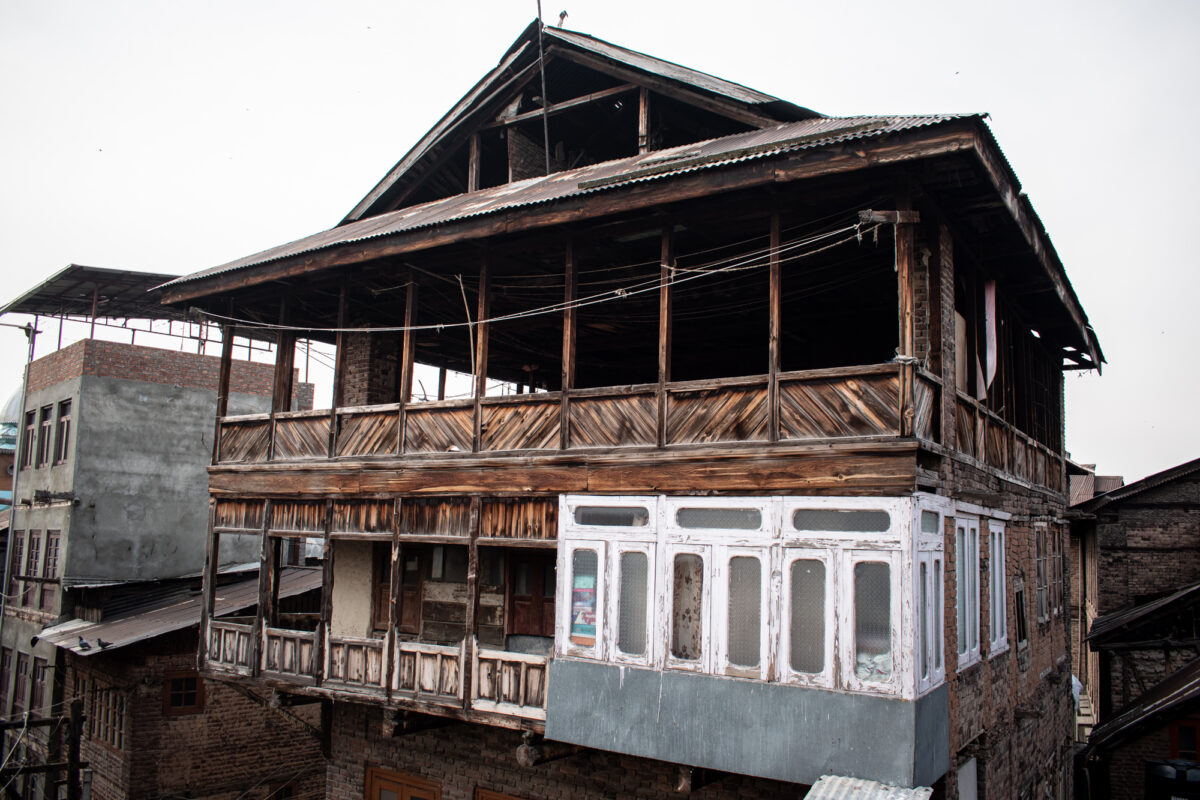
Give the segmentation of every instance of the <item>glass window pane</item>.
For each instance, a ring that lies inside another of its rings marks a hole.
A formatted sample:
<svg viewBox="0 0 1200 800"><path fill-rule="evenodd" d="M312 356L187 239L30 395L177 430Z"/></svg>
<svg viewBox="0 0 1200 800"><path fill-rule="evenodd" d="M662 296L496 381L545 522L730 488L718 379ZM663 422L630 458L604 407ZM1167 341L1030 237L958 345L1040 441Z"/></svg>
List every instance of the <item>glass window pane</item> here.
<svg viewBox="0 0 1200 800"><path fill-rule="evenodd" d="M855 609L856 675L860 680L883 681L890 679L892 671L890 605L890 568L888 564L871 562L861 562L855 565L854 575L855 585Z"/></svg>
<svg viewBox="0 0 1200 800"><path fill-rule="evenodd" d="M532 582L532 565L527 561L518 561L515 566L515 572L513 590L515 596L527 597L532 595L533 591Z"/></svg>
<svg viewBox="0 0 1200 800"><path fill-rule="evenodd" d="M672 607L671 655L677 659L690 660L700 660L703 625L702 612L704 563L700 556L693 554L679 554L674 558Z"/></svg>
<svg viewBox="0 0 1200 800"><path fill-rule="evenodd" d="M971 650L977 649L979 644L978 584L979 576L978 566L979 562L978 553L978 534L976 529L968 532L968 555L967 564L968 592L967 600L970 605L968 616L969 636Z"/></svg>
<svg viewBox="0 0 1200 800"><path fill-rule="evenodd" d="M920 633L920 641L919 646L921 669L921 676L926 679L929 675L929 616L927 578L927 564L923 562L920 564L919 575L920 599L919 603Z"/></svg>
<svg viewBox="0 0 1200 800"><path fill-rule="evenodd" d="M935 670L940 670L942 666L943 638L943 595L942 564L940 559L934 561L933 578L933 608L934 666Z"/></svg>
<svg viewBox="0 0 1200 800"><path fill-rule="evenodd" d="M594 550L578 549L573 552L572 565L572 600L570 641L576 644L586 646L594 646L596 633L597 554Z"/></svg>
<svg viewBox="0 0 1200 800"><path fill-rule="evenodd" d="M648 563L647 554L640 552L624 552L620 558L620 581L618 647L624 654L640 656L646 653L647 584L648 574Z"/></svg>
<svg viewBox="0 0 1200 800"><path fill-rule="evenodd" d="M744 667L757 667L760 661L761 587L761 566L758 558L738 556L731 559L729 570L728 638L728 659L732 665Z"/></svg>
<svg viewBox="0 0 1200 800"><path fill-rule="evenodd" d="M792 563L791 572L790 662L793 671L807 673L819 673L824 670L825 644L825 564L818 560L798 560Z"/></svg>
<svg viewBox="0 0 1200 800"><path fill-rule="evenodd" d="M940 532L939 527L939 514L935 511L923 510L921 513L921 532L927 534L937 534Z"/></svg>
<svg viewBox="0 0 1200 800"><path fill-rule="evenodd" d="M677 513L677 521L681 528L698 529L739 529L758 530L762 524L761 510L753 508L681 508Z"/></svg>
<svg viewBox="0 0 1200 800"><path fill-rule="evenodd" d="M887 532L890 527L890 516L886 511L870 510L861 510L799 509L794 512L792 519L794 528L799 531L864 532Z"/></svg>
<svg viewBox="0 0 1200 800"><path fill-rule="evenodd" d="M967 626L967 596L968 590L966 573L967 569L965 562L967 558L966 535L966 528L959 524L957 528L956 540L957 574L957 627L958 651L960 656L966 654L969 648Z"/></svg>
<svg viewBox="0 0 1200 800"><path fill-rule="evenodd" d="M575 524L597 526L640 527L647 526L649 519L648 509L641 507L580 506L574 510Z"/></svg>

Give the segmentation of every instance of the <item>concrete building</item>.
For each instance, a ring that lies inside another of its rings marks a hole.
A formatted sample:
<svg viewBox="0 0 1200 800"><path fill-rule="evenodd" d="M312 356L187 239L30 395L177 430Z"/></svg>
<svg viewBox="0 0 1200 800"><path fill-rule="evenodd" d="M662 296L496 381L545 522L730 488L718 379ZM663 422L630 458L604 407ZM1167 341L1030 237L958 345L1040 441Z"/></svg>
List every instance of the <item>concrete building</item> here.
<svg viewBox="0 0 1200 800"><path fill-rule="evenodd" d="M195 353L87 338L28 363L16 466L16 495L11 518L0 645L0 716L9 719L62 713L71 692L62 651L52 643L36 642L45 627L76 617L98 623L140 597L161 591L164 580L201 575L209 509L205 471L211 455L220 359ZM173 276L71 266L6 306L1 313L27 313L49 330L55 316L103 325L116 318L136 337L129 319L178 321L179 315L162 311L149 290ZM230 366L230 405L249 413L270 407L272 367L241 361ZM63 742L42 728L7 733L17 764L56 759ZM257 565L259 542L250 538L227 547L221 566ZM123 709L129 681L114 675L105 696ZM305 385L295 401L311 405L311 387ZM40 778L23 779L23 791L32 792Z"/></svg>
<svg viewBox="0 0 1200 800"><path fill-rule="evenodd" d="M202 668L247 686L321 699L330 706L329 798L412 798L803 797L930 797L1064 797L1069 790L1073 722L1064 564L1067 479L1063 442L1063 370L1097 368L1104 357L1053 247L981 116L831 118L754 90L575 32L532 24L485 75L335 228L167 284L163 298L277 346L276 398L268 415L223 415L209 485L214 501L210 554L250 533L263 541L259 613L252 622L205 619ZM281 615L271 602L286 541L322 538L326 569L319 614ZM333 409L285 411L298 337L337 345ZM466 398L413 392L416 364L474 389Z"/></svg>

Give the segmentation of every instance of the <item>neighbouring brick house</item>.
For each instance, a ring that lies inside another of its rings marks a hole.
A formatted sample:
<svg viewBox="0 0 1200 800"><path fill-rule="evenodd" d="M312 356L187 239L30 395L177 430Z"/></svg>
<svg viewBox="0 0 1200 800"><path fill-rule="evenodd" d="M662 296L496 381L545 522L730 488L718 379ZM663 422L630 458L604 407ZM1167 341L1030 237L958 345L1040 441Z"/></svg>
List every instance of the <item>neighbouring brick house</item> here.
<svg viewBox="0 0 1200 800"><path fill-rule="evenodd" d="M1081 784L1080 797L1133 799L1167 797L1200 797L1200 462L1199 458L1098 495L1074 506L1076 538L1096 542L1098 582L1084 588L1085 603L1093 590L1097 614L1087 635L1088 657L1098 664L1091 695L1098 717L1081 760L1087 778Z"/></svg>
<svg viewBox="0 0 1200 800"><path fill-rule="evenodd" d="M100 624L114 607L136 602L141 592L155 593L155 582L189 576L197 582L203 569L209 505L204 472L213 450L213 415L221 369L220 359L198 353L89 338L69 344L29 363L21 411L15 495L5 567L3 613L0 618L0 718L61 714L72 694L62 650L44 641L31 645L47 626L79 616ZM44 336L56 316L103 327L112 318L180 322L177 314L165 313L149 289L172 277L72 265L2 308L2 313L35 314ZM231 400L244 412L266 410L271 402L273 366L243 361L227 365ZM47 736L48 727L6 733L6 751L14 754L9 766L59 760L62 738ZM248 541L227 548L222 563L225 568L258 560L259 543ZM16 785L25 796L41 792L42 775L22 776ZM292 402L311 407L312 386L301 383ZM117 680L113 703L133 685ZM195 334L180 333L171 340L175 348ZM99 306L107 316L93 320L89 313Z"/></svg>
<svg viewBox="0 0 1200 800"><path fill-rule="evenodd" d="M308 337L337 346L332 409L242 417L223 409L209 486L214 502L210 553L250 534L262 541L262 603L254 621L205 620L201 659L205 673L330 703L328 796L341 800L649 797L828 797L857 781L863 797L1064 797L1069 790L1073 720L1067 615L1063 369L1095 369L1104 357L1056 253L981 116L836 118L585 35L531 24L485 76L334 229L167 284L164 302L213 314L277 348L276 398L286 398L298 342ZM288 540L322 538L326 569L320 613L284 616L268 600ZM437 370L438 397L413 390L417 370ZM447 377L472 395L447 397Z"/></svg>

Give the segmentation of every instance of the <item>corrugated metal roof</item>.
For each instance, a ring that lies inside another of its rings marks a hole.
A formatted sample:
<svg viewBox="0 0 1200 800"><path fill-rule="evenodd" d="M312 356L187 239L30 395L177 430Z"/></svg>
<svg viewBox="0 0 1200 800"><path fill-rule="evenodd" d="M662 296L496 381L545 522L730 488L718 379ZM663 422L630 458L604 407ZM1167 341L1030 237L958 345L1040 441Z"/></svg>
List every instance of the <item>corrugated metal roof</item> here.
<svg viewBox="0 0 1200 800"><path fill-rule="evenodd" d="M897 787L869 780L837 776L822 776L811 788L805 796L805 800L927 800L932 794L932 788L927 787L905 788Z"/></svg>
<svg viewBox="0 0 1200 800"><path fill-rule="evenodd" d="M159 293L152 290L178 276L171 274L142 272L71 264L0 308L0 314L13 313L91 317L94 303L97 317L144 319L186 319L186 310L161 305Z"/></svg>
<svg viewBox="0 0 1200 800"><path fill-rule="evenodd" d="M1183 603L1189 603L1200 596L1200 583L1195 583L1181 588L1170 594L1161 598L1128 608L1116 611L1096 618L1087 637L1087 641L1096 643L1108 638L1115 632L1132 624L1163 612L1171 610L1173 606Z"/></svg>
<svg viewBox="0 0 1200 800"><path fill-rule="evenodd" d="M670 176L859 139L878 137L961 119L975 118L979 115L928 115L924 116L876 116L809 119L588 166L453 196L364 219L174 280L164 287L177 286L221 274L326 249L331 247L402 234L465 219L602 191L636 182L658 180Z"/></svg>
<svg viewBox="0 0 1200 800"><path fill-rule="evenodd" d="M132 612L119 618L93 623L77 619L44 629L36 640L46 641L80 655L87 656L122 647L196 625L200 622L203 597L196 595L166 606ZM258 598L258 580L251 579L219 587L216 593L215 616L223 616L256 605ZM279 597L284 598L319 589L322 583L322 569L315 567L286 568L280 576ZM101 648L100 639L106 643Z"/></svg>
<svg viewBox="0 0 1200 800"><path fill-rule="evenodd" d="M1099 494L1090 501L1083 503L1082 509L1088 511L1095 511L1111 503L1122 500L1139 493L1162 485L1200 470L1200 457L1146 477L1118 488L1113 489L1104 494Z"/></svg>
<svg viewBox="0 0 1200 800"><path fill-rule="evenodd" d="M1093 730L1088 742L1088 749L1098 749L1113 744L1176 708L1200 699L1200 659L1196 659L1152 687L1133 701L1122 713Z"/></svg>

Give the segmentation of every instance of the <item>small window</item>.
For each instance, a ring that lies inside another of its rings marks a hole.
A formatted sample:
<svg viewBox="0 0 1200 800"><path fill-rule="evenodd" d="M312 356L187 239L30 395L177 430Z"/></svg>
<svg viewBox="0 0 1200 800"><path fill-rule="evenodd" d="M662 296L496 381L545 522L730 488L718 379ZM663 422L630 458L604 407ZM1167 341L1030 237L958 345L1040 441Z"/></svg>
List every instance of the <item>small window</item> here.
<svg viewBox="0 0 1200 800"><path fill-rule="evenodd" d="M580 525L614 527L644 527L648 525L649 519L648 509L641 507L601 506L580 506L575 509L574 516L576 524Z"/></svg>
<svg viewBox="0 0 1200 800"><path fill-rule="evenodd" d="M648 561L646 553L634 551L621 553L619 566L620 580L618 635L617 646L622 653L632 656L645 656L647 641L646 633L647 603Z"/></svg>
<svg viewBox="0 0 1200 800"><path fill-rule="evenodd" d="M35 715L41 713L46 699L45 695L47 672L47 660L36 656L33 660L33 679L30 709Z"/></svg>
<svg viewBox="0 0 1200 800"><path fill-rule="evenodd" d="M46 532L46 550L42 568L42 576L45 580L41 585L39 604L39 610L52 610L57 588L58 567L61 532L52 530Z"/></svg>
<svg viewBox="0 0 1200 800"><path fill-rule="evenodd" d="M738 556L730 559L729 572L727 633L728 637L728 660L733 667L756 668L760 663L761 613L761 563L757 557Z"/></svg>
<svg viewBox="0 0 1200 800"><path fill-rule="evenodd" d="M703 599L704 565L703 558L695 554L677 554L674 559L673 568L672 612L670 653L674 658L687 661L697 661L701 659L703 639Z"/></svg>
<svg viewBox="0 0 1200 800"><path fill-rule="evenodd" d="M940 524L940 516L937 511L923 510L921 513L921 533L935 535L941 533Z"/></svg>
<svg viewBox="0 0 1200 800"><path fill-rule="evenodd" d="M41 408L39 415L39 421L37 437L36 465L40 467L49 465L51 454L51 431L53 424L52 412L54 407L49 405Z"/></svg>
<svg viewBox="0 0 1200 800"><path fill-rule="evenodd" d="M790 574L790 664L793 671L817 675L825 670L825 565L822 561L813 559L800 559L792 563Z"/></svg>
<svg viewBox="0 0 1200 800"><path fill-rule="evenodd" d="M1035 532L1035 555L1037 611L1037 621L1042 622L1048 620L1050 608L1049 595L1049 574L1048 533L1045 523L1038 523Z"/></svg>
<svg viewBox="0 0 1200 800"><path fill-rule="evenodd" d="M1171 750L1171 758L1196 762L1200 759L1200 720L1194 717L1175 722L1170 728Z"/></svg>
<svg viewBox="0 0 1200 800"><path fill-rule="evenodd" d="M1018 647L1020 649L1028 646L1028 639L1026 613L1025 593L1023 588L1018 588L1015 592L1015 609L1016 635Z"/></svg>
<svg viewBox="0 0 1200 800"><path fill-rule="evenodd" d="M25 416L24 435L22 442L20 465L20 469L27 469L33 465L33 458L34 448L37 432L36 411L28 411Z"/></svg>
<svg viewBox="0 0 1200 800"><path fill-rule="evenodd" d="M597 567L598 561L596 551L588 549L576 549L572 556L572 596L570 632L571 643L587 647L595 647L597 630Z"/></svg>
<svg viewBox="0 0 1200 800"><path fill-rule="evenodd" d="M980 658L979 624L980 620L979 595L979 542L978 521L960 518L956 523L957 638L958 642L958 669L971 665Z"/></svg>
<svg viewBox="0 0 1200 800"><path fill-rule="evenodd" d="M55 429L54 460L56 464L65 462L68 453L72 414L71 416L72 404L71 400L65 400L58 403L58 408Z"/></svg>
<svg viewBox="0 0 1200 800"><path fill-rule="evenodd" d="M26 559L25 570L22 574L27 577L38 577L41 551L41 531L30 531ZM34 581L25 581L20 604L27 607L32 606L37 595L38 583Z"/></svg>
<svg viewBox="0 0 1200 800"><path fill-rule="evenodd" d="M856 676L860 680L874 682L887 682L892 675L890 566L886 563L870 562L859 562L854 567Z"/></svg>
<svg viewBox="0 0 1200 800"><path fill-rule="evenodd" d="M168 672L164 677L164 713L168 715L182 715L202 713L204 705L204 683L196 671L187 671L185 672Z"/></svg>
<svg viewBox="0 0 1200 800"><path fill-rule="evenodd" d="M693 507L679 509L676 516L679 526L688 529L725 529L758 530L762 525L762 517L761 510L756 508L719 508Z"/></svg>
<svg viewBox="0 0 1200 800"><path fill-rule="evenodd" d="M887 532L890 527L890 516L887 511L875 510L797 509L793 514L792 520L794 528L799 531L850 532Z"/></svg>
<svg viewBox="0 0 1200 800"><path fill-rule="evenodd" d="M933 617L932 621L934 662L934 669L940 672L943 666L944 629L942 561L936 558L933 563Z"/></svg>
<svg viewBox="0 0 1200 800"><path fill-rule="evenodd" d="M930 624L931 620L929 610L930 601L927 576L927 565L924 561L919 564L919 603L918 616L920 633L918 651L920 659L920 674L923 679L928 679L930 675Z"/></svg>
<svg viewBox="0 0 1200 800"><path fill-rule="evenodd" d="M1006 557L1005 546L1005 530L1002 524L993 523L989 525L990 540L989 563L989 655L1002 652L1007 649L1007 591L1005 561Z"/></svg>

